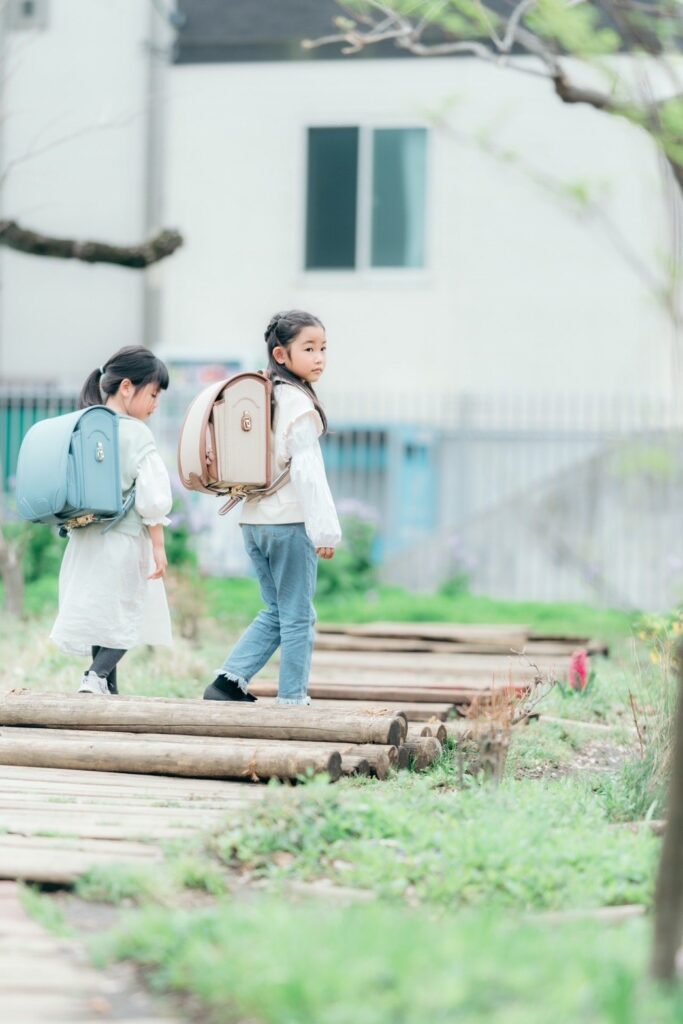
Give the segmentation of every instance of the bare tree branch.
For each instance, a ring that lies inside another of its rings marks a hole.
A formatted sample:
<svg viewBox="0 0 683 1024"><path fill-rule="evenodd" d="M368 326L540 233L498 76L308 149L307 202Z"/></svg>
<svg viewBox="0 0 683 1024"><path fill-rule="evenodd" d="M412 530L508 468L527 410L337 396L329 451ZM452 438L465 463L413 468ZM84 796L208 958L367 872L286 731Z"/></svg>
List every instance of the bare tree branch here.
<svg viewBox="0 0 683 1024"><path fill-rule="evenodd" d="M16 221L0 220L0 244L27 254L65 259L75 259L89 263L105 263L133 269L145 268L173 254L183 243L182 237L177 231L165 230L142 245L126 247L97 242L55 238L23 228Z"/></svg>

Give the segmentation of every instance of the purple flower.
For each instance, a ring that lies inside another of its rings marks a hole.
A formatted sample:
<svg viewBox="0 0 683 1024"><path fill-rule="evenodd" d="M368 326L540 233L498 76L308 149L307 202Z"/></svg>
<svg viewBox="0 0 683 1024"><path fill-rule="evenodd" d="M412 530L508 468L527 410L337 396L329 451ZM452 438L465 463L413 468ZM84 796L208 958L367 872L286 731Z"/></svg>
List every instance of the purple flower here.
<svg viewBox="0 0 683 1024"><path fill-rule="evenodd" d="M346 498L339 501L337 505L337 511L341 517L351 517L370 525L379 525L380 518L377 510L373 507L356 498Z"/></svg>

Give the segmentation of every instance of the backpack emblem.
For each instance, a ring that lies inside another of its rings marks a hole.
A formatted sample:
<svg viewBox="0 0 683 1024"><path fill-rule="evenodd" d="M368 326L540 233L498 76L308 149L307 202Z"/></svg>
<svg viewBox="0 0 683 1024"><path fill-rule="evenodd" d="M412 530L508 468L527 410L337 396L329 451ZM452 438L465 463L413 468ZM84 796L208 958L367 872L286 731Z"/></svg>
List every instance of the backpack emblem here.
<svg viewBox="0 0 683 1024"><path fill-rule="evenodd" d="M252 420L250 415L246 412L243 412L241 419L241 429L246 432L251 431L252 427Z"/></svg>

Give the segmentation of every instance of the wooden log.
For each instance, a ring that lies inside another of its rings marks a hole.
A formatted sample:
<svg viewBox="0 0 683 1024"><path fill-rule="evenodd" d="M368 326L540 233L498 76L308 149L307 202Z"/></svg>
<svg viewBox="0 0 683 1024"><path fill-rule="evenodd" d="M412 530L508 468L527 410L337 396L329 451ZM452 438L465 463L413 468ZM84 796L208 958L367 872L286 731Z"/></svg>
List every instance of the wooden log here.
<svg viewBox="0 0 683 1024"><path fill-rule="evenodd" d="M346 634L350 636L397 637L401 638L410 637L425 639L449 640L454 643L464 643L493 642L519 648L524 645L529 636L529 627L522 625L504 625L409 622L375 622L363 624L342 624L318 623L315 630L319 633Z"/></svg>
<svg viewBox="0 0 683 1024"><path fill-rule="evenodd" d="M399 749L398 767L404 769L412 766L417 770L423 770L433 764L440 756L442 751L441 743L434 737L420 737L412 740L407 740Z"/></svg>
<svg viewBox="0 0 683 1024"><path fill-rule="evenodd" d="M147 698L92 700L91 695L14 694L0 698L0 726L43 726L47 728L98 729L116 731L250 738L315 741L319 740L391 744L399 743L405 732L405 724L393 712L341 711L323 713L312 707L254 707L234 702L199 702L188 706L183 702L160 702Z"/></svg>
<svg viewBox="0 0 683 1024"><path fill-rule="evenodd" d="M500 685L496 687L486 686L465 689L452 685L439 689L435 689L428 686L421 686L413 680L411 686L395 686L390 683L360 685L352 683L313 682L309 683L309 693L314 699L357 700L381 702L385 700L400 703L403 708L405 703L440 704L448 703L449 708L457 704L468 704L475 700L484 700L495 691L508 690L508 686ZM267 696L274 697L277 692L277 684L265 681L252 683L250 690L257 697ZM511 687L512 691L516 696L522 696L528 692L529 687L525 685Z"/></svg>
<svg viewBox="0 0 683 1024"><path fill-rule="evenodd" d="M382 750L378 750L370 758L366 758L369 765L371 775L382 781L387 779L393 767L397 767L398 757L396 760L396 765L392 765L387 753Z"/></svg>
<svg viewBox="0 0 683 1024"><path fill-rule="evenodd" d="M452 679L457 676L477 678L483 676L498 675L502 677L535 675L536 669L521 655L508 655L425 654L386 652L353 652L318 651L313 653L312 674L316 677L322 669L370 671L381 673L397 673L427 675L442 675ZM557 669L559 673L564 674L569 663L569 657L543 658L534 659L540 668Z"/></svg>
<svg viewBox="0 0 683 1024"><path fill-rule="evenodd" d="M71 885L82 875L96 866L108 865L128 860L125 856L101 855L91 852L67 851L53 852L42 850L7 850L0 848L0 879L13 879L28 882L57 885ZM7 1021L20 1018L4 1017Z"/></svg>
<svg viewBox="0 0 683 1024"><path fill-rule="evenodd" d="M389 638L354 636L343 634L323 633L316 638L315 651L331 651L412 652L421 654L438 653L449 654L453 653L474 655L497 654L511 655L520 649L495 643L456 643L446 640L429 640L417 638ZM570 656L574 651L558 645L546 645L550 648L539 652L543 654Z"/></svg>
<svg viewBox="0 0 683 1024"><path fill-rule="evenodd" d="M126 733L79 730L54 730L11 727L0 729L0 744L5 736L30 740L56 740L75 743L90 742L97 745L105 739L109 742L137 744L138 748L154 750L161 744L178 744L181 748L189 747L196 750L203 750L206 746L205 738L198 736L169 735L136 733L131 735ZM294 752L300 754L323 757L337 751L341 754L363 756L371 760L378 753L385 753L393 765L397 759L397 745L381 744L361 744L325 741L314 742L274 740L266 739L256 741L244 738L227 738L218 742L224 742L230 747L252 751L256 742L260 751L279 751L285 753ZM198 808L196 813L203 814L203 808ZM0 792L0 807L3 798Z"/></svg>
<svg viewBox="0 0 683 1024"><path fill-rule="evenodd" d="M237 778L255 780L270 778L295 779L309 771L328 773L334 781L341 775L341 755L336 751L321 755L313 752L262 747L256 739L248 746L230 744L227 739L220 743L188 744L161 740L153 745L137 743L133 740L109 740L104 736L95 740L69 740L62 737L12 737L9 729L0 729L0 764L127 772L212 778Z"/></svg>
<svg viewBox="0 0 683 1024"><path fill-rule="evenodd" d="M114 859L141 860L146 862L163 860L162 851L147 843L107 840L85 839L77 837L23 836L4 833L0 835L0 850L35 850L49 852L60 850L84 853L94 853Z"/></svg>
<svg viewBox="0 0 683 1024"><path fill-rule="evenodd" d="M531 671L525 674L517 673L445 673L433 674L418 671L384 673L371 670L364 671L340 666L316 670L309 683L309 695L314 696L315 685L350 685L356 687L362 686L400 688L403 699L411 700L409 694L417 687L437 690L441 689L441 701L448 701L451 689L486 691L492 688L500 689L531 684L536 677L535 673ZM256 694L255 685L259 682L267 682L272 684L276 681L264 679L251 683L250 692Z"/></svg>
<svg viewBox="0 0 683 1024"><path fill-rule="evenodd" d="M94 839L129 840L138 840L142 842L155 843L168 839L194 837L198 833L194 826L171 825L129 819L113 813L110 820L104 817L99 819L83 814L49 816L43 813L23 812L12 811L10 815L0 814L0 829L13 834L22 835L43 835L47 833L57 836L71 836Z"/></svg>
<svg viewBox="0 0 683 1024"><path fill-rule="evenodd" d="M446 732L446 738L453 740L463 740L469 737L472 729L472 722L465 717L460 719L456 719L442 723Z"/></svg>
<svg viewBox="0 0 683 1024"><path fill-rule="evenodd" d="M235 781L194 778L169 777L153 775L142 777L138 774L122 772L96 772L85 769L71 769L0 764L0 785L12 785L19 786L36 781L53 786L58 794L64 784L77 784L86 787L109 787L113 785L119 788L134 789L137 795L154 794L156 798L181 799L186 796L201 798L207 795L226 797L231 793L252 801L261 800L265 795L265 791L259 787L246 787Z"/></svg>
<svg viewBox="0 0 683 1024"><path fill-rule="evenodd" d="M369 762L364 757L346 754L341 758L341 770L343 776L361 775L366 776L370 775L371 769Z"/></svg>
<svg viewBox="0 0 683 1024"><path fill-rule="evenodd" d="M441 744L447 739L447 731L443 722L437 721L428 721L426 722L409 722L408 727L407 740L412 740L424 737L432 737L437 738Z"/></svg>
<svg viewBox="0 0 683 1024"><path fill-rule="evenodd" d="M424 722L409 722L406 741L414 740L423 737L427 737L432 735L430 726Z"/></svg>
<svg viewBox="0 0 683 1024"><path fill-rule="evenodd" d="M316 698L315 707L319 710L341 708L351 708L355 706L369 710L384 709L402 715L408 723L413 722L425 721L432 718L446 719L453 712L453 705L449 703L425 703L405 701L370 701L347 699L336 699ZM264 696L263 701L272 699Z"/></svg>

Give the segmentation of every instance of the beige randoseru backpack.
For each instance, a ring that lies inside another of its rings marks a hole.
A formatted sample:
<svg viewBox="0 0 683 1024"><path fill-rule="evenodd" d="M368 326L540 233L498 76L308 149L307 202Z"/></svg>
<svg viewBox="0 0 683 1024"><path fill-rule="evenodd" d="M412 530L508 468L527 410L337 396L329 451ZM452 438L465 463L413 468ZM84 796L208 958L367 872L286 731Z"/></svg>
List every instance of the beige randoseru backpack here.
<svg viewBox="0 0 683 1024"><path fill-rule="evenodd" d="M264 497L273 493L286 482L289 476L288 468L273 481L271 465L271 410L272 382L267 374L244 372L225 380L214 382L201 391L189 406L180 434L178 446L178 469L181 482L187 489L222 496L229 496L230 500L219 510L219 514L226 514L245 497Z"/></svg>

